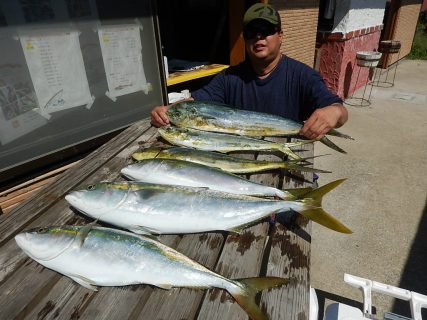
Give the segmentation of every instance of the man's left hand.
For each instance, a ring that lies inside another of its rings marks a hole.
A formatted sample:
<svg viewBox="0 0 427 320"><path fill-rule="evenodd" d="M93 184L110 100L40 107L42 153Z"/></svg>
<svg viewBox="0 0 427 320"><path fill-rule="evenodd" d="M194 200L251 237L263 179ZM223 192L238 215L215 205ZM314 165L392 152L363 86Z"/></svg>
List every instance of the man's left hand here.
<svg viewBox="0 0 427 320"><path fill-rule="evenodd" d="M342 126L346 122L348 118L348 113L346 108L341 104L335 104L322 108L316 109L310 117L305 122L303 127L301 129L299 133L309 139L315 140L319 140L328 132L332 129Z"/></svg>

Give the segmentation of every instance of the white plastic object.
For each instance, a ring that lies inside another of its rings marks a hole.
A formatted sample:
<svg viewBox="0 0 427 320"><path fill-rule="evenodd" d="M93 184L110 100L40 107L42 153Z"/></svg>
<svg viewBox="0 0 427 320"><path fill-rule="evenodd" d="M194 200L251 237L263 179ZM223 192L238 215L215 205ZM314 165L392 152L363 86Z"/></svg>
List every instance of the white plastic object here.
<svg viewBox="0 0 427 320"><path fill-rule="evenodd" d="M329 305L326 309L324 319L329 320L361 320L370 319L365 317L364 317L362 312L360 309L341 303L334 303Z"/></svg>
<svg viewBox="0 0 427 320"><path fill-rule="evenodd" d="M366 314L372 315L372 291L388 295L402 300L409 301L411 308L411 313L412 319L417 320L422 320L421 311L422 308L427 308L427 296L421 294L397 287L389 285L363 278L347 274L344 274L344 281L349 284L361 290L363 294L364 304L364 308L363 312Z"/></svg>
<svg viewBox="0 0 427 320"><path fill-rule="evenodd" d="M167 56L164 56L164 63L165 75L166 79L169 78L168 63L168 61Z"/></svg>
<svg viewBox="0 0 427 320"><path fill-rule="evenodd" d="M310 295L309 314L309 320L317 320L318 318L318 313L319 309L317 295L315 291L315 289L310 286Z"/></svg>

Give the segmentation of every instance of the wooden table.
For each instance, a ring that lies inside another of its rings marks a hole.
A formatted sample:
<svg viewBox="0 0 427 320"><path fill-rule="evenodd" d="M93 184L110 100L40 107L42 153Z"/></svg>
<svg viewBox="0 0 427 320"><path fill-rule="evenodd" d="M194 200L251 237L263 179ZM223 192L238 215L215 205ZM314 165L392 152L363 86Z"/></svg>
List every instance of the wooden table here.
<svg viewBox="0 0 427 320"><path fill-rule="evenodd" d="M150 145L158 140L157 130L150 126L149 120L145 119L133 125L81 161L9 213L0 217L0 319L93 319L97 318L108 319L248 319L246 314L225 291L217 289L206 290L180 289L165 290L146 285L137 285L121 287L103 287L97 292L86 289L65 276L44 267L26 256L15 242L14 236L24 230L40 226L71 224L87 224L90 220L72 210L63 196L72 189L99 181L124 179L120 176L120 169L131 162L130 155L141 147ZM308 319L309 309L309 282L311 223L299 214L291 214L286 216L283 222L274 224L264 221L246 229L239 235L217 232L198 234L161 236L160 241L174 248L216 272L230 278L240 278L267 275L291 278L290 285L263 291L258 303L271 319ZM288 187L301 187L306 185L289 178L278 172L273 173L251 174L251 180L271 185ZM313 155L312 145L309 151L304 152L304 156ZM261 155L257 159L265 159L274 155ZM311 173L305 176L311 180Z"/></svg>

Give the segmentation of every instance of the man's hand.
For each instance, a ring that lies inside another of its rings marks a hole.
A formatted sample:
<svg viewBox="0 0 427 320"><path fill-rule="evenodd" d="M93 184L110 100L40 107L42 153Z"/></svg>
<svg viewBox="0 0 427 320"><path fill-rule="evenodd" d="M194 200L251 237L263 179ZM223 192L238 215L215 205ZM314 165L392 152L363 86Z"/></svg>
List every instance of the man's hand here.
<svg viewBox="0 0 427 320"><path fill-rule="evenodd" d="M194 100L191 96L190 98L186 98L175 102L169 105L165 106L155 106L151 112L151 124L157 127L165 126L169 124L170 124L169 118L168 117L166 113L169 108L174 105L180 102L187 101L192 101Z"/></svg>
<svg viewBox="0 0 427 320"><path fill-rule="evenodd" d="M165 126L169 124L169 119L166 113L170 106L155 106L151 112L151 124L157 127Z"/></svg>
<svg viewBox="0 0 427 320"><path fill-rule="evenodd" d="M303 127L301 129L299 133L309 139L315 140L319 140L328 132L332 129L342 126L346 122L348 118L348 114L347 110L343 105L339 104L335 104L322 108L316 109L310 117L305 122Z"/></svg>

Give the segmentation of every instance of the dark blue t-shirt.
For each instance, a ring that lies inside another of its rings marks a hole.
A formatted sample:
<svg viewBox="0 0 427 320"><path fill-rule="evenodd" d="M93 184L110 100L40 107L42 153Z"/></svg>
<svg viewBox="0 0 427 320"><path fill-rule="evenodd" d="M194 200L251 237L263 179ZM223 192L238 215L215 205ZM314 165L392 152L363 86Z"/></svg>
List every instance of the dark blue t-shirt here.
<svg viewBox="0 0 427 320"><path fill-rule="evenodd" d="M265 79L259 79L250 66L249 62L243 62L236 66L231 67L221 72L212 79L209 84L193 92L192 97L196 100L221 102L245 110L264 112L277 115L297 121L304 121L312 114L315 109L320 108L336 103L342 103L341 99L327 88L322 77L313 69L302 63L288 57L283 56L275 70Z"/></svg>

